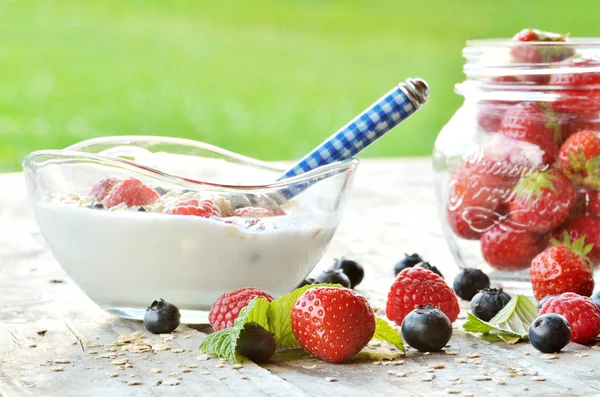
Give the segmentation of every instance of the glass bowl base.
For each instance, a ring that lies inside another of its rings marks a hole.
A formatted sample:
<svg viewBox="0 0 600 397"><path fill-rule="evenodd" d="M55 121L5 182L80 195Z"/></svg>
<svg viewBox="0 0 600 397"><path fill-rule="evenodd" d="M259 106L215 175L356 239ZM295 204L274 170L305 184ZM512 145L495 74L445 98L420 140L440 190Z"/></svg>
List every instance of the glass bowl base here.
<svg viewBox="0 0 600 397"><path fill-rule="evenodd" d="M143 321L146 310L146 308L113 307L103 307L103 310L109 313L123 318ZM209 324L208 317L209 312L200 310L180 310L181 316L180 322L183 324Z"/></svg>

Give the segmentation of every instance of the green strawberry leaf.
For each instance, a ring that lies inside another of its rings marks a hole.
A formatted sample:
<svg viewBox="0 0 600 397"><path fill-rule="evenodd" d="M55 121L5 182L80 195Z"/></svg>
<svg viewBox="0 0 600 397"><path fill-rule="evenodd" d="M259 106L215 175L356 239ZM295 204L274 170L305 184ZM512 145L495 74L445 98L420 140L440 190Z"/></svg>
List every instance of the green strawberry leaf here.
<svg viewBox="0 0 600 397"><path fill-rule="evenodd" d="M537 309L534 303L526 297L522 295L517 295L495 316L488 322L482 320L478 318L471 313L468 313L468 318L463 327L464 331L475 333L482 334L486 340L495 340L499 339L511 344L519 341L528 339L528 333L529 327L537 316Z"/></svg>
<svg viewBox="0 0 600 397"><path fill-rule="evenodd" d="M385 320L380 318L376 318L376 326L375 333L373 338L392 344L394 346L399 350L404 353L405 351L404 345L401 337L399 333Z"/></svg>

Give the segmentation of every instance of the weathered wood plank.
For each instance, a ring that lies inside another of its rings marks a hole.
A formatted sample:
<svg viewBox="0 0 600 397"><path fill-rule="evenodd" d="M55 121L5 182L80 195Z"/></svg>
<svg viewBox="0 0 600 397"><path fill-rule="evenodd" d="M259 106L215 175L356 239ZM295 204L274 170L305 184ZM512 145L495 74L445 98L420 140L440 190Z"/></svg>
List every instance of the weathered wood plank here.
<svg viewBox="0 0 600 397"><path fill-rule="evenodd" d="M140 323L121 319L105 314L74 286L45 248L26 198L21 174L0 175L0 396L12 396L196 395L211 396L233 395L246 396L314 396L333 395L356 396L388 396L392 395L425 396L449 395L449 391L478 395L493 393L499 396L526 395L600 395L599 367L600 352L573 343L555 360L541 360L538 352L528 345L487 344L457 329L447 349L457 355L442 353L426 355L410 350L404 358L385 345L369 347L347 364L328 364L297 350L278 353L270 363L261 367L248 362L241 369L217 368L218 360L199 360L198 346L206 334L186 327L169 344L172 350L141 354L128 352L115 358L127 358L133 367L118 370L110 358L101 358L121 334L144 330ZM406 252L419 252L451 280L457 271L442 236L434 205L433 178L428 159L365 161L360 170L352 197L341 225L318 269L328 266L334 257L345 256L354 258L365 264L367 274L359 289L381 313L389 287L393 280L393 264ZM166 381L172 371L182 378L177 386L155 385L159 380ZM182 373L184 363L195 367L188 373ZM492 380L475 381L473 377L489 376ZM403 360L402 365L389 365L390 360ZM143 383L136 386L125 386L131 380ZM433 369L428 366L443 363L445 368ZM86 343L96 343L107 347L88 347ZM546 381L533 381L534 376L544 377ZM472 352L480 353L478 358L466 356ZM158 374L151 372L152 367L163 371ZM69 364L54 363L65 358ZM47 330L45 336L37 335L40 330ZM64 368L60 373L52 370L60 366ZM157 339L144 332L144 338ZM110 378L109 373L118 373L118 377ZM507 385L498 385L501 378Z"/></svg>

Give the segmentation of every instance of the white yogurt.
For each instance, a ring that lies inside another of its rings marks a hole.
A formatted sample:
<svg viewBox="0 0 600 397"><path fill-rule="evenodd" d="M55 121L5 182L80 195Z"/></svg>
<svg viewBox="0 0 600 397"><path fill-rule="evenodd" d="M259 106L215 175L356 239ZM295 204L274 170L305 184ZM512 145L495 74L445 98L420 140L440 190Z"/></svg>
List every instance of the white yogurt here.
<svg viewBox="0 0 600 397"><path fill-rule="evenodd" d="M278 297L292 290L312 269L325 252L338 221L332 215L318 214L288 215L261 219L265 226L264 230L242 227L219 220L190 216L181 216L147 212L94 210L69 203L44 202L34 204L39 225L53 254L68 274L91 299L104 308L120 307L145 309L155 299L162 298L185 310L207 310L215 299L224 292L247 286L257 287Z"/></svg>

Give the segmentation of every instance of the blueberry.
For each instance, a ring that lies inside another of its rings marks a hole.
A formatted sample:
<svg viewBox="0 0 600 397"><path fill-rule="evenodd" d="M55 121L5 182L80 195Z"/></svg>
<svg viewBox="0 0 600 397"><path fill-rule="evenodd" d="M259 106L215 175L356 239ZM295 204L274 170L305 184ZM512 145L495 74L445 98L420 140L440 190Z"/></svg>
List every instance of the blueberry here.
<svg viewBox="0 0 600 397"><path fill-rule="evenodd" d="M419 255L415 253L411 255L409 255L405 253L405 257L398 262L396 264L394 268L394 273L396 277L400 272L406 268L412 267L422 262L423 262L423 260Z"/></svg>
<svg viewBox="0 0 600 397"><path fill-rule="evenodd" d="M592 295L590 299L591 299L594 304L600 308L600 291Z"/></svg>
<svg viewBox="0 0 600 397"><path fill-rule="evenodd" d="M262 363L267 361L274 355L276 348L276 343L274 335L258 324L253 322L245 324L244 328L241 331L237 341L236 350L242 355L256 363Z"/></svg>
<svg viewBox="0 0 600 397"><path fill-rule="evenodd" d="M444 277L441 272L436 268L438 267L433 266L428 262L422 262L418 264L413 267L420 267L431 271L435 273L441 277L441 278L445 278Z"/></svg>
<svg viewBox="0 0 600 397"><path fill-rule="evenodd" d="M95 209L104 209L104 205L102 203L98 202L93 204L92 204L88 206L88 208Z"/></svg>
<svg viewBox="0 0 600 397"><path fill-rule="evenodd" d="M300 288L305 286L314 284L315 282L316 281L312 278L308 277L304 279L296 288Z"/></svg>
<svg viewBox="0 0 600 397"><path fill-rule="evenodd" d="M350 280L347 275L346 276L340 268L335 270L328 270L324 271L315 279L315 283L319 284L323 283L332 284L339 284L346 288L350 288L351 284Z"/></svg>
<svg viewBox="0 0 600 397"><path fill-rule="evenodd" d="M540 309L541 311L542 306L551 298L559 296L560 295L548 295L544 297L539 301L537 308L539 312Z"/></svg>
<svg viewBox="0 0 600 397"><path fill-rule="evenodd" d="M180 313L178 308L172 304L166 302L162 299L159 301L154 301L151 306L147 308L144 318L144 325L149 332L156 334L163 334L170 333L178 327L180 323Z"/></svg>
<svg viewBox="0 0 600 397"><path fill-rule="evenodd" d="M161 196L162 196L169 192L171 190L160 187L155 187L154 190Z"/></svg>
<svg viewBox="0 0 600 397"><path fill-rule="evenodd" d="M558 352L568 344L571 337L571 328L567 320L562 315L551 313L539 317L530 325L528 335L531 343L533 347L543 353L553 353Z"/></svg>
<svg viewBox="0 0 600 397"><path fill-rule="evenodd" d="M351 288L355 288L359 284L361 283L364 277L364 270L363 266L355 261L343 258L336 260L331 268L332 270L341 269L345 275L349 278L351 284Z"/></svg>
<svg viewBox="0 0 600 397"><path fill-rule="evenodd" d="M491 288L485 288L474 296L471 302L471 310L473 314L481 320L488 321L492 319L512 298L500 288L501 289Z"/></svg>
<svg viewBox="0 0 600 397"><path fill-rule="evenodd" d="M435 308L430 304L425 308L421 305L406 316L402 323L401 330L404 341L412 347L422 352L434 352L439 351L447 344L451 337L452 333L452 324L446 315L438 308Z"/></svg>
<svg viewBox="0 0 600 397"><path fill-rule="evenodd" d="M453 283L453 288L456 294L463 300L470 301L479 291L490 287L490 281L487 275L482 271L478 269L470 269L465 269L456 276Z"/></svg>

